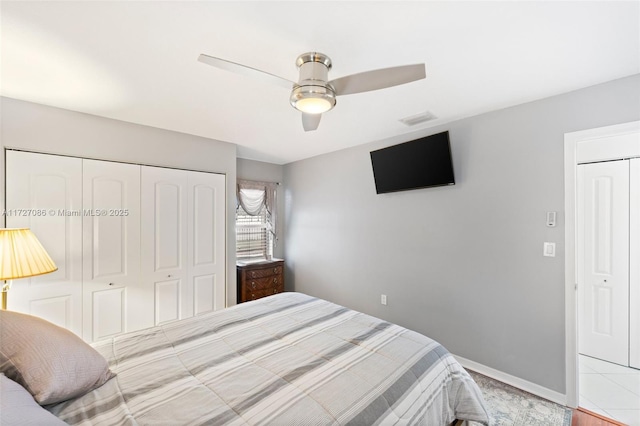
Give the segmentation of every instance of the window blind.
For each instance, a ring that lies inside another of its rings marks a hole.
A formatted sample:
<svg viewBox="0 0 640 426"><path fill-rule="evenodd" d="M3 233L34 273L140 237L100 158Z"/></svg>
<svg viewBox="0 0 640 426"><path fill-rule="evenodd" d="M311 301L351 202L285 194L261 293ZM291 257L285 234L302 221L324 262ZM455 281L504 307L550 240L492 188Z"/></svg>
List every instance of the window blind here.
<svg viewBox="0 0 640 426"><path fill-rule="evenodd" d="M263 205L258 215L253 216L246 213L242 207L239 206L236 215L236 254L238 259L247 260L265 258L270 258L272 254L271 234L268 230L267 215L266 209Z"/></svg>

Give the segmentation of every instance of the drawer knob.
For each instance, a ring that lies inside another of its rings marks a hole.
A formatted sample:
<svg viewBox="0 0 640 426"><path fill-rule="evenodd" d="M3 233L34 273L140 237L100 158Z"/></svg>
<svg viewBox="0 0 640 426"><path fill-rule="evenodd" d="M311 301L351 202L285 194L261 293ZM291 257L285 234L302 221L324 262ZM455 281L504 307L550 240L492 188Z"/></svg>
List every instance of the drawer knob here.
<svg viewBox="0 0 640 426"><path fill-rule="evenodd" d="M255 289L256 288L256 284L257 283L253 282L251 284L252 289Z"/></svg>
<svg viewBox="0 0 640 426"><path fill-rule="evenodd" d="M276 268L274 268L274 273L277 273L278 271L278 269Z"/></svg>
<svg viewBox="0 0 640 426"><path fill-rule="evenodd" d="M252 270L251 275L254 279L256 277L256 273L257 272L253 271Z"/></svg>
<svg viewBox="0 0 640 426"><path fill-rule="evenodd" d="M275 277L273 280L274 283L277 283L278 281L277 277L276 279Z"/></svg>
<svg viewBox="0 0 640 426"><path fill-rule="evenodd" d="M252 294L251 296L254 300L255 298L255 294Z"/></svg>
<svg viewBox="0 0 640 426"><path fill-rule="evenodd" d="M277 293L277 289L273 289L273 292L274 294Z"/></svg>

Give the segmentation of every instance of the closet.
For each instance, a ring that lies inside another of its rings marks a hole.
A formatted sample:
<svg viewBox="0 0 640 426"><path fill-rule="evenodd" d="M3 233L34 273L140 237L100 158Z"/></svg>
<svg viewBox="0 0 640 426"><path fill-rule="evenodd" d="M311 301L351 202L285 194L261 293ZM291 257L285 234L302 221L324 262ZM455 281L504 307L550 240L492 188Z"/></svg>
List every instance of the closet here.
<svg viewBox="0 0 640 426"><path fill-rule="evenodd" d="M6 151L6 209L31 210L29 214L6 216L6 227L31 227L60 269L54 273L14 282L8 298L8 308L42 317L69 329L89 342L208 312L225 307L225 175L15 151Z"/></svg>
<svg viewBox="0 0 640 426"><path fill-rule="evenodd" d="M578 273L579 353L626 366L640 368L640 158L578 164L577 221Z"/></svg>

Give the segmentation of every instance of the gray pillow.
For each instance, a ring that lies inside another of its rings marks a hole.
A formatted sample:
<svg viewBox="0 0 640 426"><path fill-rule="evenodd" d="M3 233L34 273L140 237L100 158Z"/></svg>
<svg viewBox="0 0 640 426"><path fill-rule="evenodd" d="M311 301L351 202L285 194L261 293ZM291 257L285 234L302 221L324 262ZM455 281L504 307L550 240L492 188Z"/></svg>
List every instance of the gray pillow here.
<svg viewBox="0 0 640 426"><path fill-rule="evenodd" d="M40 405L52 404L80 396L101 385L114 376L103 356L73 333L38 317L0 309L0 372L24 387Z"/></svg>
<svg viewBox="0 0 640 426"><path fill-rule="evenodd" d="M0 423L4 426L18 425L25 426L63 426L67 424L37 404L29 392L17 383L11 380L4 375L0 373Z"/></svg>

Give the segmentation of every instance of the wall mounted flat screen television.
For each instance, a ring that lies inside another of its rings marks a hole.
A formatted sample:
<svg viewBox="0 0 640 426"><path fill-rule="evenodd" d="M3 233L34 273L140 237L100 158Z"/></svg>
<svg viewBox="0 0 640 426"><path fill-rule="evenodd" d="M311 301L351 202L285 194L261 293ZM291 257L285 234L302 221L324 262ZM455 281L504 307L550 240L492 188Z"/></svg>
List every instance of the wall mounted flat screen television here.
<svg viewBox="0 0 640 426"><path fill-rule="evenodd" d="M436 134L400 144L370 152L377 194L437 186L454 185L455 183L449 137L448 131Z"/></svg>

